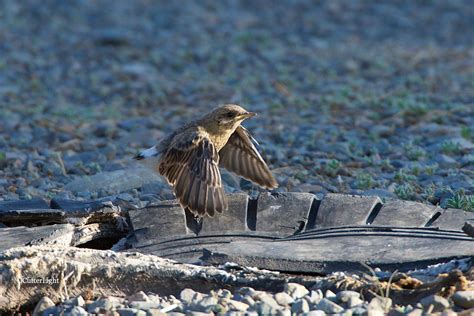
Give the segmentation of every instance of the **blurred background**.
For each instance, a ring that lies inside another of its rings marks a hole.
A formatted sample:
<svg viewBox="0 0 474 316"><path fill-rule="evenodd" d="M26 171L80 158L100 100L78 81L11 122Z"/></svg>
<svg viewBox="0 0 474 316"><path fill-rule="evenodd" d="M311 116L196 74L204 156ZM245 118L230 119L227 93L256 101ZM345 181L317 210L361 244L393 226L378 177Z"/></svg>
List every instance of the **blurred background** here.
<svg viewBox="0 0 474 316"><path fill-rule="evenodd" d="M474 210L474 7L471 1L86 1L1 1L0 6L0 200L64 197L78 199L94 199L117 194L131 201L148 201L173 197L167 185L145 173L136 182L116 175L133 164L131 158L138 150L155 144L158 139L173 129L220 104L234 102L261 115L244 123L261 144L261 150L280 181L280 191L297 191L318 193L337 192L378 195L385 199L399 198ZM224 173L227 192L255 190L250 184ZM87 186L80 180L93 175L103 180L124 181L121 185L110 187Z"/></svg>

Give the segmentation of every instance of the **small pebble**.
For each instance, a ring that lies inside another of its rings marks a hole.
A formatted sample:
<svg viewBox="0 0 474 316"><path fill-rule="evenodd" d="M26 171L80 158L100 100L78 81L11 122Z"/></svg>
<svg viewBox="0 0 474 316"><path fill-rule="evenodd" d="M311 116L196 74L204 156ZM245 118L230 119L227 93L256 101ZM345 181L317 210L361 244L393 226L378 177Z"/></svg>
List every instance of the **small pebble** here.
<svg viewBox="0 0 474 316"><path fill-rule="evenodd" d="M452 297L453 302L458 306L466 309L473 308L474 308L474 291L457 291Z"/></svg>
<svg viewBox="0 0 474 316"><path fill-rule="evenodd" d="M291 297L295 299L302 298L309 293L309 290L304 287L304 286L297 283L287 283L289 284L285 284L285 289L283 290L291 296Z"/></svg>
<svg viewBox="0 0 474 316"><path fill-rule="evenodd" d="M38 315L39 315L45 310L50 307L54 307L55 305L53 301L48 297L44 296L46 297L42 297L35 307L33 314Z"/></svg>
<svg viewBox="0 0 474 316"><path fill-rule="evenodd" d="M86 316L90 314L83 308L79 306L74 306L71 310L63 314L66 316Z"/></svg>
<svg viewBox="0 0 474 316"><path fill-rule="evenodd" d="M369 304L368 309L369 313L380 313L380 312L384 313L388 312L392 305L392 301L390 298L382 297L377 296L372 299Z"/></svg>
<svg viewBox="0 0 474 316"><path fill-rule="evenodd" d="M292 304L291 309L291 313L299 314L309 312L310 309L308 303L305 299L298 299Z"/></svg>
<svg viewBox="0 0 474 316"><path fill-rule="evenodd" d="M432 312L441 312L446 309L449 308L450 305L448 300L440 296L436 295L431 295L427 297L426 297L421 300L420 299L420 304L425 308L423 309L428 309L431 304L434 308L430 311Z"/></svg>
<svg viewBox="0 0 474 316"><path fill-rule="evenodd" d="M194 290L187 288L183 290L182 290L180 294L180 298L185 304L189 304L191 303L193 299L196 294L196 293Z"/></svg>
<svg viewBox="0 0 474 316"><path fill-rule="evenodd" d="M115 311L121 316L146 316L146 312L138 309L132 308L120 308Z"/></svg>
<svg viewBox="0 0 474 316"><path fill-rule="evenodd" d="M90 313L101 313L105 311L111 310L114 306L114 304L111 299L103 298L105 299L100 299L93 302L87 306L87 311Z"/></svg>
<svg viewBox="0 0 474 316"><path fill-rule="evenodd" d="M313 310L302 314L302 316L326 316L326 313L324 311L318 310Z"/></svg>
<svg viewBox="0 0 474 316"><path fill-rule="evenodd" d="M295 301L288 293L284 292L279 292L274 295L274 299L276 300L278 304L283 306L287 306L291 304Z"/></svg>
<svg viewBox="0 0 474 316"><path fill-rule="evenodd" d="M329 299L333 299L337 298L336 294L330 290L326 290L325 294L325 298Z"/></svg>
<svg viewBox="0 0 474 316"><path fill-rule="evenodd" d="M229 300L228 303L227 303L230 310L245 312L249 307L249 305L239 301L233 300Z"/></svg>
<svg viewBox="0 0 474 316"><path fill-rule="evenodd" d="M321 310L329 314L331 314L340 313L344 311L344 308L326 298L324 298L320 300L320 302L316 305L316 309Z"/></svg>
<svg viewBox="0 0 474 316"><path fill-rule="evenodd" d="M349 297L349 299L346 303L348 308L351 308L362 305L364 302L363 300L358 297L352 296L354 297Z"/></svg>

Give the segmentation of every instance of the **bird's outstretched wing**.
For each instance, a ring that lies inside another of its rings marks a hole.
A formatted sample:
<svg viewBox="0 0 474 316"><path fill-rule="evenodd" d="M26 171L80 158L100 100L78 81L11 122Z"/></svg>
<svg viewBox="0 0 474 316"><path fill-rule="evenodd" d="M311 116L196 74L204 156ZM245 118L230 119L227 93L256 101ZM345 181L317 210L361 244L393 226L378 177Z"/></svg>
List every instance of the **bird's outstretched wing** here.
<svg viewBox="0 0 474 316"><path fill-rule="evenodd" d="M222 212L228 208L226 197L225 197L218 164L219 158L217 151L213 143L209 139L205 133L197 131L190 131L178 135L171 143L169 148L160 160L158 168L159 173L163 175L173 187L174 192L183 208L187 208L192 212L200 216L207 214L212 217L216 212Z"/></svg>
<svg viewBox="0 0 474 316"><path fill-rule="evenodd" d="M219 153L220 159L220 165L230 171L235 173L240 176L259 185L259 186L270 189L278 187L278 183L271 172L263 159L257 150L253 142L255 141L249 133L244 127L239 126L231 136L226 144Z"/></svg>

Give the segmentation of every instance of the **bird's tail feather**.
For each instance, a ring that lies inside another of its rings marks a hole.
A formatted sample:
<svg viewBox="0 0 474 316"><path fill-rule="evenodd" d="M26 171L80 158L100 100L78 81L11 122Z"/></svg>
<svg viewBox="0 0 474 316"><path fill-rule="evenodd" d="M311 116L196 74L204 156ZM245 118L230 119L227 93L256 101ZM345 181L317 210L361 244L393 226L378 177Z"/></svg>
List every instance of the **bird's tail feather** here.
<svg viewBox="0 0 474 316"><path fill-rule="evenodd" d="M146 158L155 157L159 155L159 153L156 148L156 146L154 146L150 148L142 151L135 156L134 159L139 160L145 159Z"/></svg>

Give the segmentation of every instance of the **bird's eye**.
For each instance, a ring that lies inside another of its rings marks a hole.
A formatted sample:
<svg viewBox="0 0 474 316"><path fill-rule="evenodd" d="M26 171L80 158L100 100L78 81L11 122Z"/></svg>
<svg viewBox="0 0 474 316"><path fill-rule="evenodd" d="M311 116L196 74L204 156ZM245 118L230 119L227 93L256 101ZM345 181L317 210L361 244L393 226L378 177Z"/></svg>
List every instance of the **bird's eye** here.
<svg viewBox="0 0 474 316"><path fill-rule="evenodd" d="M232 118L235 116L235 113L231 112L227 112L227 117Z"/></svg>

